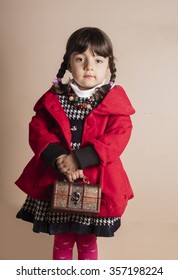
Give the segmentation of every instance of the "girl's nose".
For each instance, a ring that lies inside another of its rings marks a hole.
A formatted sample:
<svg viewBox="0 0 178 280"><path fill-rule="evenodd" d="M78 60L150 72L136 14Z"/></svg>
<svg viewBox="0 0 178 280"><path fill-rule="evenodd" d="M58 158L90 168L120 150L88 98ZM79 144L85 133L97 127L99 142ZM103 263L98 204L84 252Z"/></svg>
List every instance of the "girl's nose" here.
<svg viewBox="0 0 178 280"><path fill-rule="evenodd" d="M85 69L86 70L88 71L93 70L93 68L94 68L92 63L88 61L87 60L84 67Z"/></svg>

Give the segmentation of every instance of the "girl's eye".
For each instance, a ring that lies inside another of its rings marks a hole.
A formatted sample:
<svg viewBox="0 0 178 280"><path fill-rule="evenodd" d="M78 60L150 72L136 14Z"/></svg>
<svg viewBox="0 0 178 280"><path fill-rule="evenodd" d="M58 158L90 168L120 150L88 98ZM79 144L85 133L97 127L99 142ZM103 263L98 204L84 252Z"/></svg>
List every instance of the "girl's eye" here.
<svg viewBox="0 0 178 280"><path fill-rule="evenodd" d="M82 57L76 57L75 61L76 60L78 62L83 62L85 59Z"/></svg>
<svg viewBox="0 0 178 280"><path fill-rule="evenodd" d="M96 61L98 64L102 64L103 62L104 61L100 59L96 59Z"/></svg>

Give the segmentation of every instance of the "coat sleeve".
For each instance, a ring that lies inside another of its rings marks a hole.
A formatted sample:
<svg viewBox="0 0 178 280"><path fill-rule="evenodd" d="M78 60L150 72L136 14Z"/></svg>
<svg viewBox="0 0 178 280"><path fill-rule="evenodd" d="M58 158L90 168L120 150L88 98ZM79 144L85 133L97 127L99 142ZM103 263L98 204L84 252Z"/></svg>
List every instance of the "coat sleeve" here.
<svg viewBox="0 0 178 280"><path fill-rule="evenodd" d="M43 151L46 151L52 148L50 144L55 144L55 152L53 148L53 151L54 157L56 157L60 155L61 154L68 153L68 151L66 151L66 149L61 146L61 140L56 135L53 131L53 120L49 113L44 109L46 108L39 108L41 109L37 111L35 116L33 116L31 121L29 124L29 143L34 153L37 157L40 157ZM48 160L47 156L45 157L43 152L43 158ZM52 161L54 159L50 158L51 162Z"/></svg>
<svg viewBox="0 0 178 280"><path fill-rule="evenodd" d="M92 144L100 159L100 164L104 165L117 159L122 153L127 145L131 135L132 128L132 124L130 116L126 115L121 115L117 116L110 116L106 127L105 132L104 134L97 138L91 139L90 144Z"/></svg>

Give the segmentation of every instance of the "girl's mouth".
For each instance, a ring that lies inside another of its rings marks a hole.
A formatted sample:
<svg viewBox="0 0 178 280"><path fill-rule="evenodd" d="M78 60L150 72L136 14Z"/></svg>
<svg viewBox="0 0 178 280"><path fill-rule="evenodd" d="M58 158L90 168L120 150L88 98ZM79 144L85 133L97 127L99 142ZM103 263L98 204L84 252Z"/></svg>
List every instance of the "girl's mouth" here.
<svg viewBox="0 0 178 280"><path fill-rule="evenodd" d="M94 76L92 75L86 74L88 75L84 75L85 78L94 78Z"/></svg>

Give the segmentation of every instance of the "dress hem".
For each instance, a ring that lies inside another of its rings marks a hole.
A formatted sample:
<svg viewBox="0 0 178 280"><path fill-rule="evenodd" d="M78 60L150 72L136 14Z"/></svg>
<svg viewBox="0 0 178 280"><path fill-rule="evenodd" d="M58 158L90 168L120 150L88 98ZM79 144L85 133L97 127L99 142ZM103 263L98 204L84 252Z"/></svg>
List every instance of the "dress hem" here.
<svg viewBox="0 0 178 280"><path fill-rule="evenodd" d="M88 234L94 234L99 237L114 237L114 232L118 230L121 225L121 221L120 219L111 226L99 225L86 225L78 222L74 222L74 221L70 222L66 221L66 222L51 223L43 221L36 220L32 214L22 209L17 213L16 218L20 219L24 221L29 222L33 224L33 232L38 233L46 233L50 235L53 235L62 233L64 234L69 232L73 232L77 234L87 235Z"/></svg>

